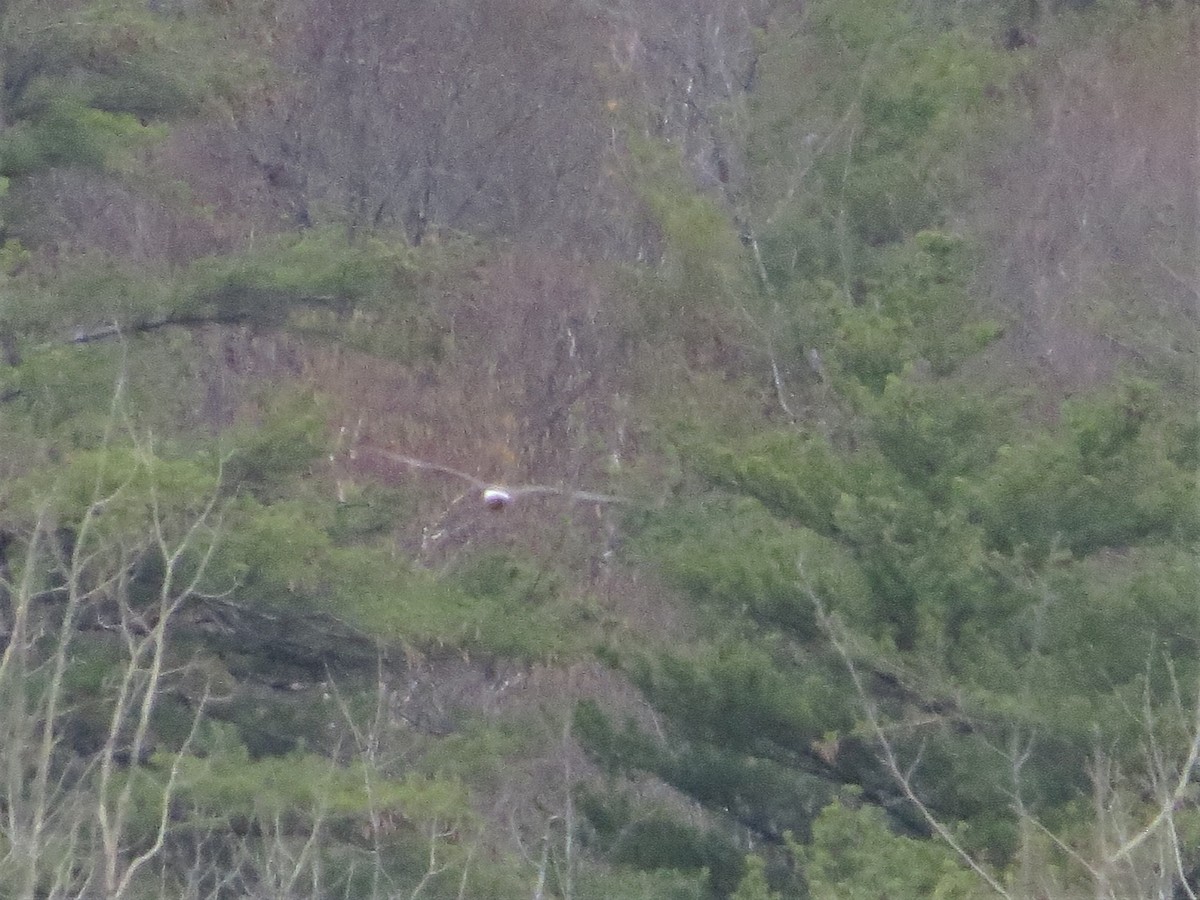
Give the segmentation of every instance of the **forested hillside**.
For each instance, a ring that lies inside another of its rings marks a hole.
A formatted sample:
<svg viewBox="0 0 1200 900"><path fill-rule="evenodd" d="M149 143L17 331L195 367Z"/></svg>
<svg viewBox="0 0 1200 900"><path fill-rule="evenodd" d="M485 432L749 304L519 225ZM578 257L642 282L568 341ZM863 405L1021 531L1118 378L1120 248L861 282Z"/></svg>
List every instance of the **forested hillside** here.
<svg viewBox="0 0 1200 900"><path fill-rule="evenodd" d="M1200 366L1200 6L1187 0L121 0L0 0L0 898L39 898L453 898L779 900L1195 898L1200 891Z"/></svg>

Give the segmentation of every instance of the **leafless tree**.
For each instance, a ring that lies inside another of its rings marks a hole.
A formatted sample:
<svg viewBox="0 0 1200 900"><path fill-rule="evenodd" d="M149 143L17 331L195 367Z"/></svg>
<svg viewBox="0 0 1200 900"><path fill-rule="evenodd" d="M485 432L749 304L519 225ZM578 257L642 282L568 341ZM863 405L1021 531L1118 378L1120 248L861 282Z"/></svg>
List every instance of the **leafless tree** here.
<svg viewBox="0 0 1200 900"><path fill-rule="evenodd" d="M609 212L623 200L619 189L605 174L600 151L605 144L604 95L592 72L602 41L602 24L573 5L533 0L506 0L498 4L420 2L400 5L374 0L316 0L298 5L297 38L286 61L293 85L282 92L265 124L255 127L247 150L261 165L264 179L281 192L301 197L318 213L344 220L351 228L402 227L416 244L450 229L518 237L552 247L610 246L618 240Z"/></svg>
<svg viewBox="0 0 1200 900"><path fill-rule="evenodd" d="M1015 303L1021 319L1013 334L1053 382L1070 392L1106 379L1118 364L1133 362L1164 365L1186 378L1195 376L1189 350L1196 342L1200 304L1197 245L1200 184L1197 92L1191 89L1200 76L1195 6L1183 3L1175 11L1156 11L1157 28L1124 29L1116 26L1091 41L1079 42L1065 28L1044 37L1041 55L1046 62L1023 77L1033 117L1031 131L1011 153L1012 164L998 172L1000 186L986 210L984 229L990 236L999 270L994 276L1007 305ZM1129 303L1129 297L1145 297L1145 302Z"/></svg>
<svg viewBox="0 0 1200 900"><path fill-rule="evenodd" d="M14 898L87 896L98 891L111 898L126 897L163 850L178 772L178 759L169 767L148 841L131 842L135 779L129 775L153 753L152 716L167 682L176 675L168 651L168 635L178 611L197 594L218 541L219 523L216 488L197 506L184 510L161 497L152 450L131 431L133 455L108 443L96 456L90 494L77 518L61 522L56 511L71 504L51 493L34 499L36 512L17 541L23 552L17 565L0 582L0 593L6 600L7 643L0 661L0 692L3 696L0 801L3 811L1 877ZM111 631L122 655L101 748L88 758L76 757L64 745L63 728L71 700L67 685L84 624ZM161 573L154 601L135 600L134 572L150 559ZM122 391L118 389L112 415L114 426L120 420ZM208 691L198 702L192 731L203 715Z"/></svg>

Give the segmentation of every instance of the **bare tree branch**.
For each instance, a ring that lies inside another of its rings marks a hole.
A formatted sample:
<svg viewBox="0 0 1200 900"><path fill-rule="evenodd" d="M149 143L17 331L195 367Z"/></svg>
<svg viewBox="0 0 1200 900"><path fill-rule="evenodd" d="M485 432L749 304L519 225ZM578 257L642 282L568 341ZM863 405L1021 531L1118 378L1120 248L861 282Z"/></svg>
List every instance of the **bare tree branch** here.
<svg viewBox="0 0 1200 900"><path fill-rule="evenodd" d="M840 635L840 627L826 610L824 603L808 585L803 572L803 566L799 563L798 567L804 588L814 606L818 623L841 659L854 685L871 730L880 748L885 766L902 793L941 840L994 892L1007 900L1013 900L1009 891L962 846L947 826L934 816L912 787L911 772L902 768L891 742L883 730L875 704L866 690L857 665Z"/></svg>

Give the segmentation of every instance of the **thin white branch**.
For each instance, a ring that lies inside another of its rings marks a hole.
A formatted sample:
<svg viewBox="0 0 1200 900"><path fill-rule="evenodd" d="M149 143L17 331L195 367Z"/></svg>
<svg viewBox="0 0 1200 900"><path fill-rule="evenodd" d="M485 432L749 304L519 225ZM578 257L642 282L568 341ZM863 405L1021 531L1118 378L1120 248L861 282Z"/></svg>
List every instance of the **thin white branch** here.
<svg viewBox="0 0 1200 900"><path fill-rule="evenodd" d="M880 722L874 701L870 698L852 655L839 636L839 629L815 592L805 583L804 588L815 608L818 623L843 661L861 702L871 730L880 748L885 766L905 797L917 810L928 825L949 848L994 892L1007 900L1011 900L1011 895L998 880L979 863L958 841L948 827L937 818L915 792L911 784L910 774L904 771Z"/></svg>
<svg viewBox="0 0 1200 900"><path fill-rule="evenodd" d="M1109 863L1114 863L1126 857L1156 833L1161 826L1173 815L1176 808L1183 800L1189 786L1193 781L1193 774L1200 756L1200 691L1198 691L1194 720L1195 724L1187 757L1179 770L1179 775L1173 790L1160 801L1158 811L1152 820L1139 832L1126 840L1106 858Z"/></svg>

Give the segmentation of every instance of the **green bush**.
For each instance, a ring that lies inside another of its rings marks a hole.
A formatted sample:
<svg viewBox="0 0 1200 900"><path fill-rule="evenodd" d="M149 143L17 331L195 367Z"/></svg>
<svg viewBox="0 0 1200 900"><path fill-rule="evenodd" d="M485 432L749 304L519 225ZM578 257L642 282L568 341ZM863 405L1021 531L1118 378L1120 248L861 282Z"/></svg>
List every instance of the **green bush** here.
<svg viewBox="0 0 1200 900"><path fill-rule="evenodd" d="M775 514L787 517L822 534L829 535L833 530L833 518L841 493L848 488L856 474L837 455L826 441L814 436L800 436L793 432L768 431L732 446L698 443L689 453L693 465L716 485L754 497Z"/></svg>
<svg viewBox="0 0 1200 900"><path fill-rule="evenodd" d="M984 885L946 848L929 839L920 840L895 834L888 826L884 813L877 807L858 803L852 799L850 803L836 802L825 808L814 824L812 843L801 850L801 864L813 900L949 900L970 900L986 896Z"/></svg>
<svg viewBox="0 0 1200 900"><path fill-rule="evenodd" d="M615 864L645 871L677 872L695 871L706 872L709 887L717 897L728 896L742 876L743 862L732 842L717 832L686 824L663 811L641 807L624 795L603 797L595 793L585 793L580 799L580 809L592 826L605 856Z"/></svg>
<svg viewBox="0 0 1200 900"><path fill-rule="evenodd" d="M994 547L1008 553L1022 546L1040 559L1058 546L1083 556L1107 547L1121 547L1151 538L1188 541L1200 536L1200 523L1193 475L1175 464L1169 456L1170 440L1162 424L1144 420L1153 413L1120 391L1080 401L1067 408L1064 429L1038 434L1019 446L1002 446L996 464L971 487L971 504Z"/></svg>

